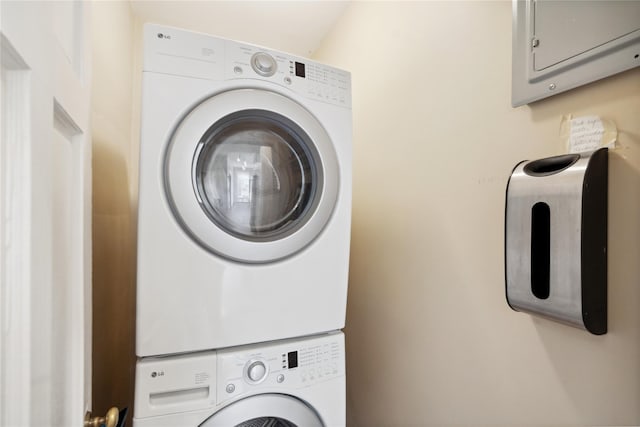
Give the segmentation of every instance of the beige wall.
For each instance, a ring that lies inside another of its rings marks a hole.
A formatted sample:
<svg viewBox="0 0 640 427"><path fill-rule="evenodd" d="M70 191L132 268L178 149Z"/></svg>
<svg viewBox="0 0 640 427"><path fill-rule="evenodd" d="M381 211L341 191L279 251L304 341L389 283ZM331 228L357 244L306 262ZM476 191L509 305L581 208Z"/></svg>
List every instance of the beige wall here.
<svg viewBox="0 0 640 427"><path fill-rule="evenodd" d="M353 71L354 126L354 204L350 290L347 322L349 425L354 426L452 424L640 424L640 288L640 102L640 68L519 109L510 108L510 2L467 2L381 3L357 2L352 5L316 55L318 59ZM620 146L610 158L609 332L604 338L511 311L504 301L503 227L504 191L510 170L519 160L563 153L558 131L561 114L599 114L618 123ZM92 112L94 136L94 255L94 409L97 414L111 405L131 406L133 389L135 280L135 202L136 198L140 23L133 18L126 2L93 2L94 98Z"/></svg>
<svg viewBox="0 0 640 427"><path fill-rule="evenodd" d="M92 129L93 135L93 413L103 415L110 406L132 407L135 357L135 218L133 214L133 192L132 175L137 174L137 164L131 160L133 147L132 128L132 116L133 20L129 3L122 1L101 2L96 0L92 5L93 73Z"/></svg>
<svg viewBox="0 0 640 427"><path fill-rule="evenodd" d="M640 425L640 149L640 68L516 110L510 107L511 2L471 2L354 2L314 57L352 71L354 132L354 185L352 251L347 323L348 415L350 426L579 424ZM576 115L597 114L615 121L620 131L619 146L610 156L609 296L609 334L597 337L576 329L511 311L504 300L503 228L505 185L516 162L565 152L558 135L561 115L569 113Z"/></svg>

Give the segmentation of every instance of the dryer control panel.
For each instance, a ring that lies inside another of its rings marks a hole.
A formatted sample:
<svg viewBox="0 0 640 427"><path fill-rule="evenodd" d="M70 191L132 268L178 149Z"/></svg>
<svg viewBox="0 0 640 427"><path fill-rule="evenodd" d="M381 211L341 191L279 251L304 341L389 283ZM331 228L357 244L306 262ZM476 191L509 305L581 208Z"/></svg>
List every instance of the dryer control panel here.
<svg viewBox="0 0 640 427"><path fill-rule="evenodd" d="M350 76L348 72L308 60L250 45L243 44L232 41L226 41L225 77L229 79L238 78L256 78L269 81L288 88L308 97L316 100L346 107L351 107L350 90Z"/></svg>
<svg viewBox="0 0 640 427"><path fill-rule="evenodd" d="M259 344L217 351L217 404L240 397L246 393L254 393L258 390L287 393L287 390L294 390L337 378L345 375L344 336L341 332L304 339L279 341L272 344Z"/></svg>
<svg viewBox="0 0 640 427"><path fill-rule="evenodd" d="M351 78L349 72L303 58L257 46L215 37L205 34L152 24L145 24L144 31L145 44L143 64L144 71L172 74L182 76L214 80L253 79L270 82L293 91L310 99L335 105L351 108Z"/></svg>

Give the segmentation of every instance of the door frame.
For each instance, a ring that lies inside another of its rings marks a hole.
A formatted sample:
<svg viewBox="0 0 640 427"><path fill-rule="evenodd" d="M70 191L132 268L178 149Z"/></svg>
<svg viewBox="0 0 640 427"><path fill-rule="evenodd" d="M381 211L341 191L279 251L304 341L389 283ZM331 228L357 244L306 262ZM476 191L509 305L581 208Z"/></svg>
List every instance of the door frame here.
<svg viewBox="0 0 640 427"><path fill-rule="evenodd" d="M28 90L29 69L26 63L4 35L0 33L3 102L0 109L14 113L13 120L6 120L2 125L2 142L0 152L0 202L2 207L0 230L0 268L2 285L0 289L0 375L3 379L0 385L0 421L4 426L17 424L22 420L29 420L32 374L30 367L31 361L31 288L20 284L31 284L31 180L31 144L22 143L29 138L28 122L29 102L25 94Z"/></svg>

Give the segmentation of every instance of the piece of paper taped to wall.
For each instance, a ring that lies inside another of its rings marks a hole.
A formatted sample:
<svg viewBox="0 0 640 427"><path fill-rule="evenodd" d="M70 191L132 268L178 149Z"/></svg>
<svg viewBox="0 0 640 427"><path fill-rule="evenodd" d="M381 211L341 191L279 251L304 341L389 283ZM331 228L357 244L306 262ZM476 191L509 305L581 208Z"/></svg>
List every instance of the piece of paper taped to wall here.
<svg viewBox="0 0 640 427"><path fill-rule="evenodd" d="M589 152L603 147L614 148L617 137L617 129L615 123L595 115L591 116L574 117L567 115L562 118L560 129L560 136L566 143L568 153L574 153Z"/></svg>

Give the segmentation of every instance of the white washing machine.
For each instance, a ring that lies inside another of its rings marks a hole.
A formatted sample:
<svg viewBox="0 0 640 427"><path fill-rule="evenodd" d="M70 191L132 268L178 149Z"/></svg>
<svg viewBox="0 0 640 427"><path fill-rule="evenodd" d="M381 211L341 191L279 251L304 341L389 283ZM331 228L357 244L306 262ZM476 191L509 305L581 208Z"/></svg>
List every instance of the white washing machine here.
<svg viewBox="0 0 640 427"><path fill-rule="evenodd" d="M138 230L137 298L137 356L145 356L197 351L306 335L343 328L345 319L350 233L351 197L351 122L350 73L279 52L197 33L150 24L144 28L144 68L143 72Z"/></svg>
<svg viewBox="0 0 640 427"><path fill-rule="evenodd" d="M136 376L134 427L192 426L215 427L317 427L345 425L345 381L344 336L340 331L304 339L287 340L267 344L173 356L143 358L137 363Z"/></svg>

